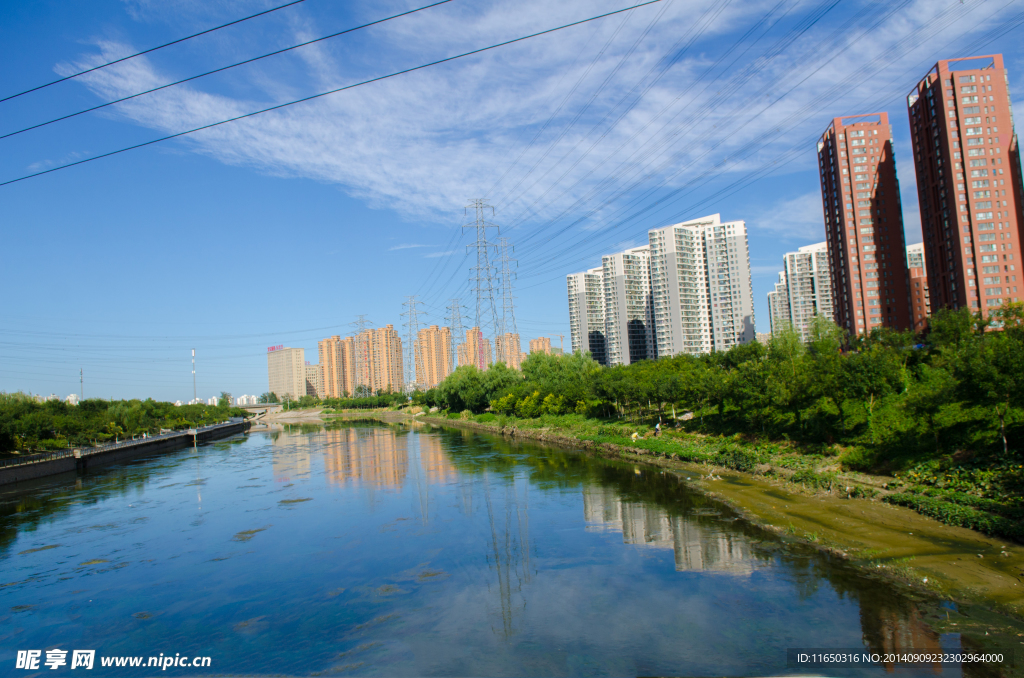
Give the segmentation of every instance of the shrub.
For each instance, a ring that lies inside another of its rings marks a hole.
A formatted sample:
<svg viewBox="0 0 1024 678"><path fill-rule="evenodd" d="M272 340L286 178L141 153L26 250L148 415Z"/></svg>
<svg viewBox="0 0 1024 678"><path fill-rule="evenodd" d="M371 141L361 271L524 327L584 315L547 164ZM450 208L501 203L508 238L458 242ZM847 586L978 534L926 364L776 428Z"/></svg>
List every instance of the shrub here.
<svg viewBox="0 0 1024 678"><path fill-rule="evenodd" d="M974 529L992 536L1008 538L1020 542L1024 542L1024 525L1019 521L997 516L974 508L958 505L945 500L911 493L896 493L882 498L885 502L911 508L920 513L937 519L946 524Z"/></svg>

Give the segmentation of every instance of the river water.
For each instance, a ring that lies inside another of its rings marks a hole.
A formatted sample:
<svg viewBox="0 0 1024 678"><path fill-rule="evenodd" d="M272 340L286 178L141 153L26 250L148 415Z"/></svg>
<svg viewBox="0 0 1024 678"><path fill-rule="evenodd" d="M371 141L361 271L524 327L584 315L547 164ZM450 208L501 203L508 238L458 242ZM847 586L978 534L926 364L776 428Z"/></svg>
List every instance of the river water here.
<svg viewBox="0 0 1024 678"><path fill-rule="evenodd" d="M94 649L96 675L149 675L146 669L102 668L101 656L209 656L210 668L167 668L163 673L186 675L224 674L514 676L763 675L800 672L786 665L786 648L856 648L878 652L961 647L958 635L939 635L929 628L922 603L827 556L782 542L658 470L457 430L364 424L265 431L73 476L6 490L0 497L0 667L13 668L17 651ZM885 666L828 670L833 675L885 674ZM922 667L920 675L961 675L958 666Z"/></svg>

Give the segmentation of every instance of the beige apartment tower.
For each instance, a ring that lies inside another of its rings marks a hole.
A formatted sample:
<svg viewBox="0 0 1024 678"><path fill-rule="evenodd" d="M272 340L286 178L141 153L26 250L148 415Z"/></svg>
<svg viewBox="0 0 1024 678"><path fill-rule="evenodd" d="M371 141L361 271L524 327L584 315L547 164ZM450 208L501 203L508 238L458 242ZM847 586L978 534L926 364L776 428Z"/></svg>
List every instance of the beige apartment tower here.
<svg viewBox="0 0 1024 678"><path fill-rule="evenodd" d="M287 397L292 400L296 400L306 394L306 379L304 353L304 349L300 348L271 347L267 353L269 391L274 394L282 401Z"/></svg>
<svg viewBox="0 0 1024 678"><path fill-rule="evenodd" d="M446 378L451 371L452 360L451 351L451 328L433 325L418 332L416 349L417 353L416 364L416 382L423 389L434 388Z"/></svg>
<svg viewBox="0 0 1024 678"><path fill-rule="evenodd" d="M354 393L356 380L355 343L353 337L342 338L336 335L318 342L320 364L322 371L324 397L335 398L350 396Z"/></svg>
<svg viewBox="0 0 1024 678"><path fill-rule="evenodd" d="M473 327L466 331L466 341L457 347L458 355L458 366L475 365L478 369L486 370L492 361L491 342L485 338L479 327Z"/></svg>
<svg viewBox="0 0 1024 678"><path fill-rule="evenodd" d="M551 339L547 337L539 337L529 341L529 351L531 354L536 353L545 353L550 355L552 353L551 346Z"/></svg>
<svg viewBox="0 0 1024 678"><path fill-rule="evenodd" d="M517 333L506 333L495 338L497 353L500 357L499 360L505 363L510 369L521 370L521 352L520 335Z"/></svg>

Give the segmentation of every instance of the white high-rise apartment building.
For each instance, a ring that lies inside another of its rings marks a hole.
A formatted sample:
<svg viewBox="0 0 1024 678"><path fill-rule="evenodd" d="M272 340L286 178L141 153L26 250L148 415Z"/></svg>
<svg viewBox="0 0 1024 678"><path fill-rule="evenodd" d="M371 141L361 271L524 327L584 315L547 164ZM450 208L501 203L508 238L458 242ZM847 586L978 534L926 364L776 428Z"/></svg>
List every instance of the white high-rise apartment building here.
<svg viewBox="0 0 1024 678"><path fill-rule="evenodd" d="M605 332L603 268L594 268L584 272L567 275L571 342L572 353L591 353L594 360L603 365L607 365Z"/></svg>
<svg viewBox="0 0 1024 678"><path fill-rule="evenodd" d="M706 217L650 231L651 281L656 332L656 355L696 354L728 350L734 346L755 339L753 300L746 229L743 221L721 222L719 213Z"/></svg>
<svg viewBox="0 0 1024 678"><path fill-rule="evenodd" d="M777 332L787 325L798 331L805 342L810 339L810 323L814 316L819 315L832 320L834 312L827 243L823 242L799 248L796 252L790 252L784 255L784 270L780 275L775 291L768 294L772 331Z"/></svg>
<svg viewBox="0 0 1024 678"><path fill-rule="evenodd" d="M778 281L775 283L774 290L767 294L769 309L769 314L771 333L776 333L790 326L791 320L789 308L789 302L788 289L785 270L778 273Z"/></svg>
<svg viewBox="0 0 1024 678"><path fill-rule="evenodd" d="M607 361L609 365L627 365L645 359L653 359L657 357L654 341L650 265L650 246L644 246L602 257L602 272L605 303L605 336Z"/></svg>

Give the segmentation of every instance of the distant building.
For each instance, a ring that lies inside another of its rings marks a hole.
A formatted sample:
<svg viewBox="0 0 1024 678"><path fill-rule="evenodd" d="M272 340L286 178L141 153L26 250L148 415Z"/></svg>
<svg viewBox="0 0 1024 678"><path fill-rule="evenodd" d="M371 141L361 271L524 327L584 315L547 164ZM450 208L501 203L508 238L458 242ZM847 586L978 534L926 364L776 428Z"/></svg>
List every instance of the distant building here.
<svg viewBox="0 0 1024 678"><path fill-rule="evenodd" d="M529 353L544 353L551 354L551 339L547 337L539 337L529 341Z"/></svg>
<svg viewBox="0 0 1024 678"><path fill-rule="evenodd" d="M206 404L209 406L217 406L219 402L219 398L215 396L208 399L207 398Z"/></svg>
<svg viewBox="0 0 1024 678"><path fill-rule="evenodd" d="M649 231L651 282L653 293L653 315L657 345L655 355L659 357L681 354L701 354L713 351L726 351L735 346L755 340L755 325L747 233L744 221L722 222L719 213L709 216Z"/></svg>
<svg viewBox="0 0 1024 678"><path fill-rule="evenodd" d="M651 292L650 247L646 245L602 257L602 279L604 290L605 343L608 363L612 365L628 365L641 360L657 358L657 353L654 338L654 323Z"/></svg>
<svg viewBox="0 0 1024 678"><path fill-rule="evenodd" d="M433 325L427 328L419 330L416 344L416 381L418 386L425 390L436 387L440 383L450 374L454 362L451 355L452 338L450 328Z"/></svg>
<svg viewBox="0 0 1024 678"><path fill-rule="evenodd" d="M496 352L499 357L499 361L504 363L510 369L521 370L521 354L520 335L517 333L506 333L495 338Z"/></svg>
<svg viewBox="0 0 1024 678"><path fill-rule="evenodd" d="M73 406L78 404L79 400L79 396L76 394L70 394L65 400L66 403Z"/></svg>
<svg viewBox="0 0 1024 678"><path fill-rule="evenodd" d="M1008 76L1002 55L996 54L939 61L909 93L907 101L914 158L931 310L964 308L989 313L1008 303L1024 299L1024 289L1017 280L1024 240L1024 179L1021 175L1021 156L1013 121Z"/></svg>
<svg viewBox="0 0 1024 678"><path fill-rule="evenodd" d="M180 407L182 406L182 401L180 400L176 400L174 404L175 406Z"/></svg>
<svg viewBox="0 0 1024 678"><path fill-rule="evenodd" d="M772 335L771 333L757 332L755 335L755 340L763 345L768 345Z"/></svg>
<svg viewBox="0 0 1024 678"><path fill-rule="evenodd" d="M581 273L567 275L570 328L571 350L575 353L590 353L594 360L603 365L608 365L605 336L605 301L602 268L594 268Z"/></svg>
<svg viewBox="0 0 1024 678"><path fill-rule="evenodd" d="M466 330L466 341L458 346L458 366L475 365L478 369L486 370L492 362L492 351L490 341L484 337L480 327L474 327Z"/></svg>
<svg viewBox="0 0 1024 678"><path fill-rule="evenodd" d="M318 342L319 363L321 366L324 397L337 398L353 394L355 387L355 343L352 337L342 338L336 335Z"/></svg>
<svg viewBox="0 0 1024 678"><path fill-rule="evenodd" d="M277 396L279 400L283 402L286 396L293 400L297 400L306 394L306 377L305 370L304 349L300 348L271 347L267 353L268 365L269 391Z"/></svg>
<svg viewBox="0 0 1024 678"><path fill-rule="evenodd" d="M893 149L892 132L886 112L834 119L817 144L820 178L831 274L835 323L853 335L865 334L881 326L902 331L911 327L903 218Z"/></svg>
<svg viewBox="0 0 1024 678"><path fill-rule="evenodd" d="M927 328L930 311L930 299L927 272L925 265L924 247L923 243L907 246L907 262L909 274L911 301L911 311L913 319L913 328L916 333L921 333Z"/></svg>
<svg viewBox="0 0 1024 678"><path fill-rule="evenodd" d="M323 373L321 364L305 364L305 378L306 386L305 395L309 395L317 398L321 398L325 397L323 383Z"/></svg>
<svg viewBox="0 0 1024 678"><path fill-rule="evenodd" d="M785 270L779 274L779 280L774 291L768 294L772 332L777 332L783 327L793 327L805 342L810 340L810 322L817 315L833 321L833 304L827 243L823 242L799 248L797 252L789 252L783 256Z"/></svg>

